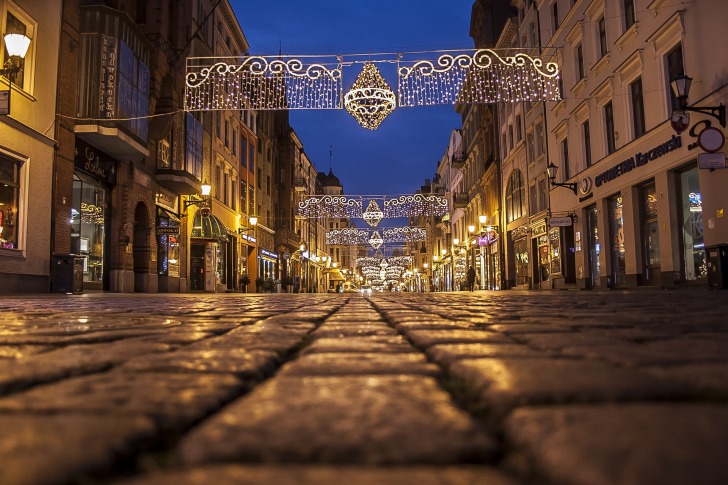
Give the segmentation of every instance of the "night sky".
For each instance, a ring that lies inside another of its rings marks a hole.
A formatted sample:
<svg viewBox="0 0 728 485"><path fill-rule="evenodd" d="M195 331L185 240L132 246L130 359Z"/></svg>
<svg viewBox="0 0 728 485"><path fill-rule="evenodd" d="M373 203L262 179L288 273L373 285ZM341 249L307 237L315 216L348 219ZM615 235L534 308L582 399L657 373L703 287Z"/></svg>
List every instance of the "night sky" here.
<svg viewBox="0 0 728 485"><path fill-rule="evenodd" d="M343 55L346 62L348 54L390 53L474 48L468 33L472 0L368 0L364 2L345 0L229 0L248 40L251 55L277 55L280 49L284 55L323 54ZM331 165L348 195L383 195L412 193L435 173L437 163L447 147L451 130L460 127L460 118L452 106L397 108L374 132L361 127L346 110L291 110L291 124L303 143L306 152L319 171L329 171L329 146L333 145ZM395 64L377 64L388 84L396 92ZM344 71L344 93L350 88L362 67L358 64Z"/></svg>

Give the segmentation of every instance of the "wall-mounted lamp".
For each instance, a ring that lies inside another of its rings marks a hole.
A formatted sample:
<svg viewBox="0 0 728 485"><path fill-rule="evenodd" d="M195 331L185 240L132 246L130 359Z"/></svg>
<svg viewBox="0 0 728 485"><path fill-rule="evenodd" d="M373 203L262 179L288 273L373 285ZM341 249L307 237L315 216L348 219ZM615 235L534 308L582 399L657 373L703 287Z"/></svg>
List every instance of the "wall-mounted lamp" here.
<svg viewBox="0 0 728 485"><path fill-rule="evenodd" d="M556 175L558 168L553 162L549 162L547 169L547 175L551 185L555 187L564 187L570 189L577 196L577 182L569 183L561 183L555 182Z"/></svg>
<svg viewBox="0 0 728 485"><path fill-rule="evenodd" d="M254 231L257 224L258 219L256 216L252 215L250 216L249 216L248 220L250 227L239 227L238 230L238 234L241 235L245 233L250 231Z"/></svg>
<svg viewBox="0 0 728 485"><path fill-rule="evenodd" d="M184 210L186 211L189 206L196 205L201 205L206 207L209 209L209 199L211 191L211 187L205 180L201 186L201 198L193 200L186 200L184 203ZM209 216L209 210L208 211L207 211Z"/></svg>
<svg viewBox="0 0 728 485"><path fill-rule="evenodd" d="M468 231L470 234L474 233L476 228L475 225L468 225Z"/></svg>
<svg viewBox="0 0 728 485"><path fill-rule="evenodd" d="M673 91L678 100L681 111L689 111L696 112L708 115L718 119L722 127L726 128L726 114L725 107L722 103L718 106L706 107L688 106L688 98L692 80L692 78L680 73L671 83Z"/></svg>
<svg viewBox="0 0 728 485"><path fill-rule="evenodd" d="M3 69L0 69L0 75L9 77L18 73L22 70L21 60L25 58L31 39L23 34L17 33L9 33L4 36L4 41L5 47L8 53L8 58Z"/></svg>

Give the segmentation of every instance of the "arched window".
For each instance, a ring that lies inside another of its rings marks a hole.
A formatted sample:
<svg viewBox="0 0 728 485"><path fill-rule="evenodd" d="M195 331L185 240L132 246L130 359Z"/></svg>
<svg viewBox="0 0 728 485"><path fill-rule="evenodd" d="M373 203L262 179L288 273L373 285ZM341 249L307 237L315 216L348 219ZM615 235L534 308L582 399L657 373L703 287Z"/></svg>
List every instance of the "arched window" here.
<svg viewBox="0 0 728 485"><path fill-rule="evenodd" d="M526 207L525 188L520 170L514 170L509 179L506 192L506 212L507 220L509 223L518 219L526 214Z"/></svg>

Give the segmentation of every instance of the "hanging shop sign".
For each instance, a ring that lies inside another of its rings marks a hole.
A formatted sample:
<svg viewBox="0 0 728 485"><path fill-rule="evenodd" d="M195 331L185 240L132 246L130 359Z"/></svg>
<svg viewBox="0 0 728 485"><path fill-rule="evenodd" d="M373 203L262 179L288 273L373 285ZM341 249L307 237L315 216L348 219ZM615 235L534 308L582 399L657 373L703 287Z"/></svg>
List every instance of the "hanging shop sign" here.
<svg viewBox="0 0 728 485"><path fill-rule="evenodd" d="M596 175L594 181L594 185L598 187L619 177L637 168L647 164L650 161L657 159L670 152L682 147L682 141L681 136L673 135L669 141L663 143L644 153L639 152L600 174Z"/></svg>
<svg viewBox="0 0 728 485"><path fill-rule="evenodd" d="M552 227L567 227L572 226L573 222L571 216L566 216L564 217L551 217L549 220L549 225Z"/></svg>
<svg viewBox="0 0 728 485"><path fill-rule="evenodd" d="M270 258L277 259L278 257L277 253L276 253L263 249L260 250L262 256L265 256Z"/></svg>
<svg viewBox="0 0 728 485"><path fill-rule="evenodd" d="M155 228L156 234L161 235L167 234L168 235L176 235L180 234L180 228L179 226L175 227L166 227L158 226Z"/></svg>
<svg viewBox="0 0 728 485"><path fill-rule="evenodd" d="M74 164L76 168L85 172L112 185L116 182L116 160L80 139L76 137L75 141Z"/></svg>

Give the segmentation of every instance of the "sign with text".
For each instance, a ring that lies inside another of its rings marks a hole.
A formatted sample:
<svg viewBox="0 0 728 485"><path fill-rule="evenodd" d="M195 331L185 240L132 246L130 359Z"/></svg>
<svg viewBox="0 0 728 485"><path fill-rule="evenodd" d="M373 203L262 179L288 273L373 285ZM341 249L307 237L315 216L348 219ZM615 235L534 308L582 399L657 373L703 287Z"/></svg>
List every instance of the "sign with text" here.
<svg viewBox="0 0 728 485"><path fill-rule="evenodd" d="M698 165L699 169L717 169L726 168L726 154L721 152L715 153L700 153L698 156Z"/></svg>
<svg viewBox="0 0 728 485"><path fill-rule="evenodd" d="M573 222L572 218L568 216L563 217L552 217L548 220L551 227L567 227L572 226Z"/></svg>
<svg viewBox="0 0 728 485"><path fill-rule="evenodd" d="M116 180L116 161L108 155L76 137L75 142L74 161L75 167L95 177L113 185Z"/></svg>

